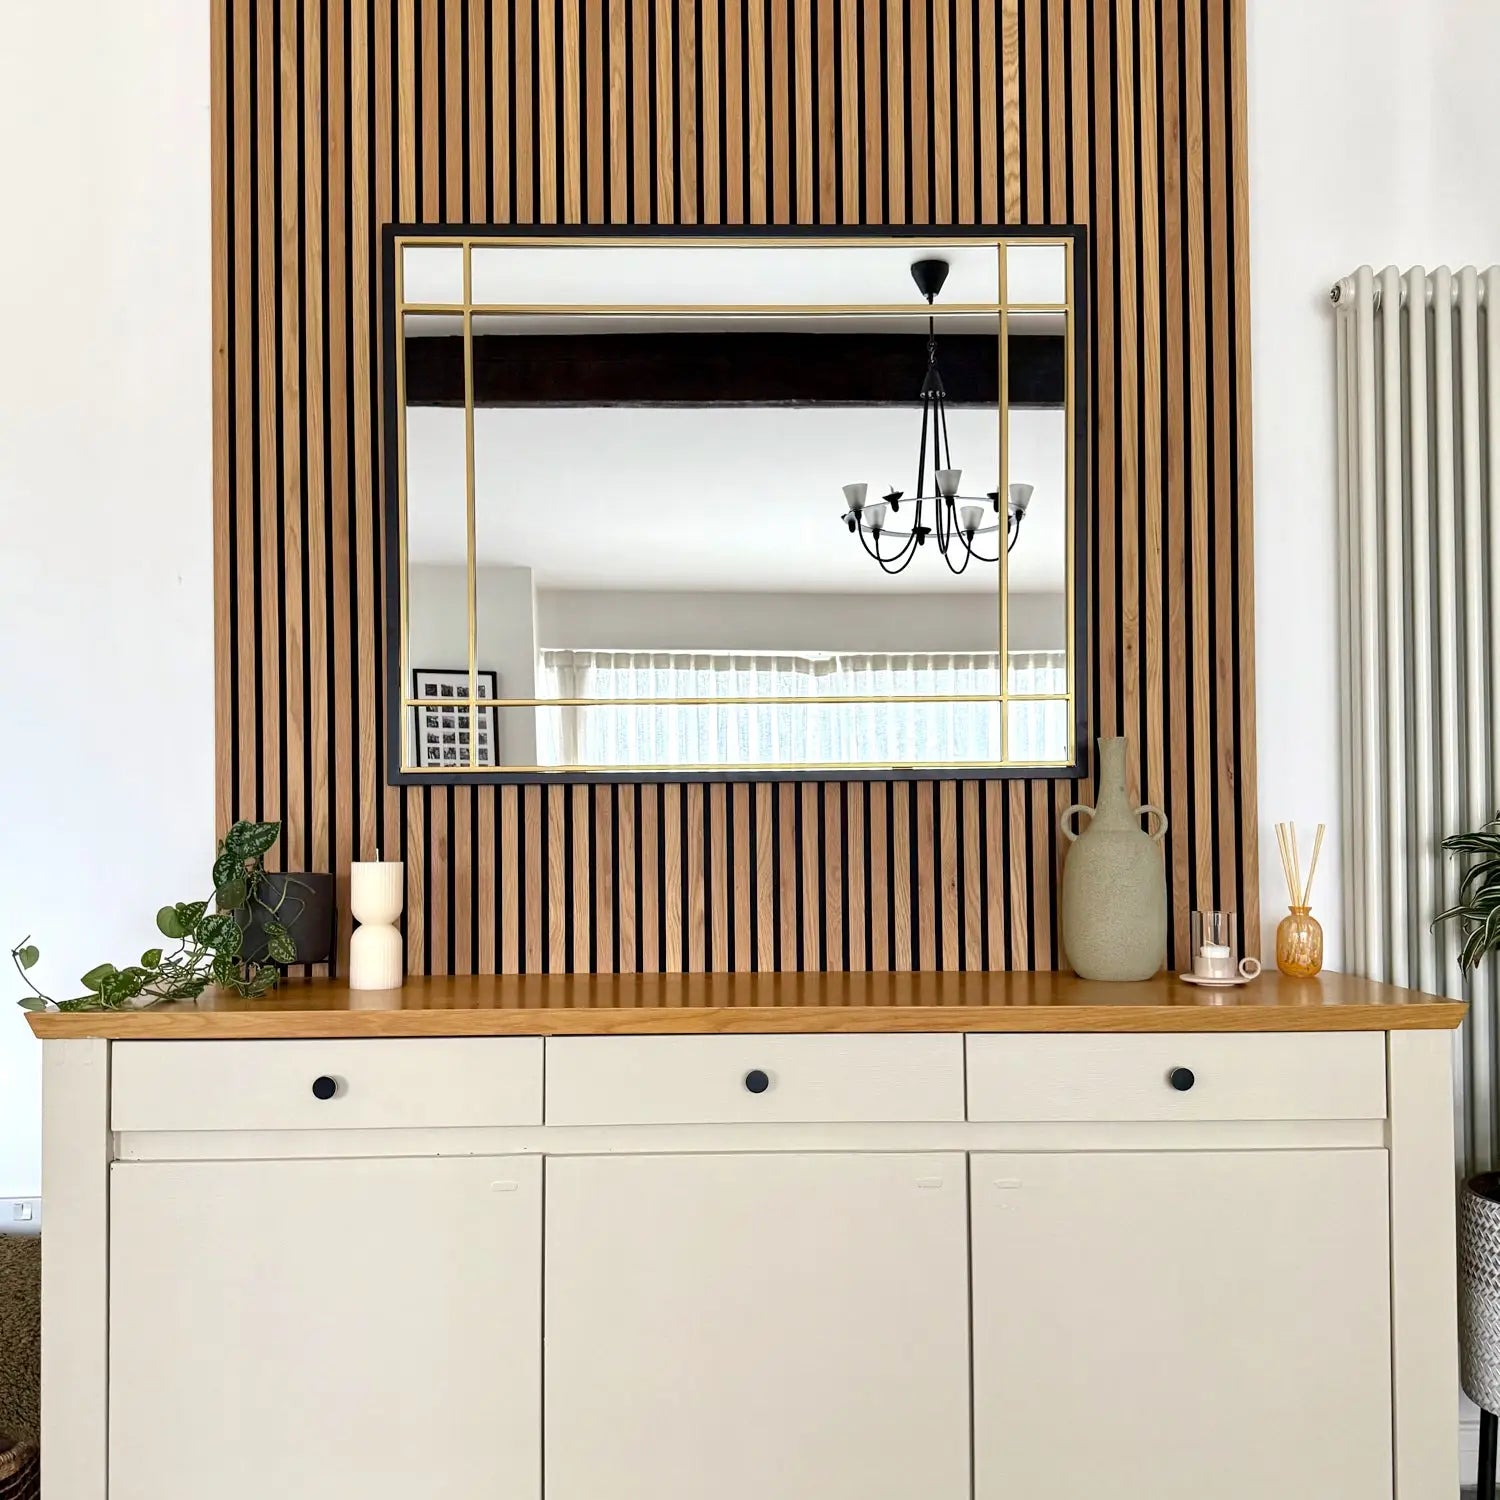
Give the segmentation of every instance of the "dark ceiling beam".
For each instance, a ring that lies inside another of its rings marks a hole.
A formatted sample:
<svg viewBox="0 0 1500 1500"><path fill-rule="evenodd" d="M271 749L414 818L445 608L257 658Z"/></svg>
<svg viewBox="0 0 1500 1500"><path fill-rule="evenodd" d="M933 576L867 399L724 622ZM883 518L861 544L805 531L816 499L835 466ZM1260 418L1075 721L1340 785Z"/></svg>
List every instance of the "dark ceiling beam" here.
<svg viewBox="0 0 1500 1500"><path fill-rule="evenodd" d="M474 341L475 404L480 407L605 406L913 406L916 402L926 360L925 335L762 333L653 333L604 335L480 335ZM405 388L408 405L460 407L465 399L462 336L407 338ZM994 406L998 398L998 364L994 337L950 333L939 338L939 363L951 406ZM1010 338L1010 403L1014 408L1063 406L1065 379L1064 342L1061 336L1026 336Z"/></svg>

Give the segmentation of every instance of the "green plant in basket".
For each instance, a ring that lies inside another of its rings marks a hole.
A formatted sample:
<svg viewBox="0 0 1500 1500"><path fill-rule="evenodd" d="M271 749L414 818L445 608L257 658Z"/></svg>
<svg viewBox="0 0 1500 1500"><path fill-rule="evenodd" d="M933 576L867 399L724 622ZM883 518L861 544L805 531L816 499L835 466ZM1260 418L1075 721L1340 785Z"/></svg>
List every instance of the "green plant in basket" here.
<svg viewBox="0 0 1500 1500"><path fill-rule="evenodd" d="M1476 968L1486 954L1500 947L1500 818L1484 824L1478 831L1454 836L1442 841L1447 852L1474 856L1460 879L1456 903L1438 915L1432 925L1457 920L1461 930L1460 967L1468 969Z"/></svg>
<svg viewBox="0 0 1500 1500"><path fill-rule="evenodd" d="M297 900L288 881L267 882L263 859L280 835L280 822L236 821L219 842L212 870L213 894L209 899L166 904L156 914L156 928L167 943L143 951L138 962L121 967L103 962L82 976L83 995L58 1001L37 987L30 975L41 954L28 937L11 950L12 959L31 992L19 1002L24 1009L73 1011L114 1010L150 1006L164 1001L196 999L211 983L250 998L272 990L280 976L277 965L296 961L296 946L288 927L286 903ZM253 951L246 951L247 933L263 934Z"/></svg>

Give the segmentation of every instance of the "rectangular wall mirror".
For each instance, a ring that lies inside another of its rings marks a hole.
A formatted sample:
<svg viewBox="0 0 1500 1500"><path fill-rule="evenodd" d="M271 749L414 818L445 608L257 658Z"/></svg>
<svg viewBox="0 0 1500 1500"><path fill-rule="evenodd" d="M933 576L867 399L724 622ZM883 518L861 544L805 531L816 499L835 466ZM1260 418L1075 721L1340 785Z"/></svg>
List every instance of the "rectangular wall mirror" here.
<svg viewBox="0 0 1500 1500"><path fill-rule="evenodd" d="M392 781L431 784L551 779L1069 775L1077 771L1084 738L1083 483L1086 402L1080 229L1008 230L639 233L391 226L384 255L388 753Z"/></svg>

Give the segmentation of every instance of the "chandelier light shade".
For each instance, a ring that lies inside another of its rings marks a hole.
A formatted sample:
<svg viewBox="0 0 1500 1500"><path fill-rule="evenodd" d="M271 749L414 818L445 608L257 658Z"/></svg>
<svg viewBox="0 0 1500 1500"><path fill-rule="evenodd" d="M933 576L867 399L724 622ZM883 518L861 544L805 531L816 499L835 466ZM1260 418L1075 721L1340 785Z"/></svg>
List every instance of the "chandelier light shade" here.
<svg viewBox="0 0 1500 1500"><path fill-rule="evenodd" d="M1006 551L1013 550L1033 494L1033 486L1022 483L1008 485L1005 521L999 520L1000 494L994 490L981 497L961 495L962 469L953 465L946 419L946 391L938 365L934 314L929 314L927 363L919 394L922 413L913 515L909 526L891 525L890 518L898 514L906 494L892 488L878 503L867 503L868 486L861 482L842 486L847 508L841 519L883 571L893 574L903 571L930 537L935 537L939 553L954 574L963 573L971 561L998 563L999 534L1004 530ZM917 260L910 269L914 282L931 308L950 270L946 260ZM995 536L996 554L986 555L978 538ZM930 505L931 525L924 519ZM928 489L930 443L931 485Z"/></svg>

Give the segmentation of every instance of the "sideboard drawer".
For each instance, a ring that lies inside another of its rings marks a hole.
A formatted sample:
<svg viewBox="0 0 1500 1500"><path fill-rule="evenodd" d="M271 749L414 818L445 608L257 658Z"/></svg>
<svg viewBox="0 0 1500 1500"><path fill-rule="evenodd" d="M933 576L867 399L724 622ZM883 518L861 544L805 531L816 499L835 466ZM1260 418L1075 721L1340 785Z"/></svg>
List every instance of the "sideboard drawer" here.
<svg viewBox="0 0 1500 1500"><path fill-rule="evenodd" d="M1236 1121L1376 1119L1386 1116L1385 1036L1376 1032L1341 1033L1167 1034L1117 1035L971 1035L966 1039L968 1118L979 1121Z"/></svg>
<svg viewBox="0 0 1500 1500"><path fill-rule="evenodd" d="M778 1123L961 1121L964 1117L962 1036L914 1035L809 1036L772 1035L548 1038L546 1119L552 1125Z"/></svg>
<svg viewBox="0 0 1500 1500"><path fill-rule="evenodd" d="M288 1129L470 1127L540 1124L542 1119L542 1044L539 1038L466 1038L278 1041L116 1042L112 1048L111 1125L115 1131L273 1130Z"/></svg>

